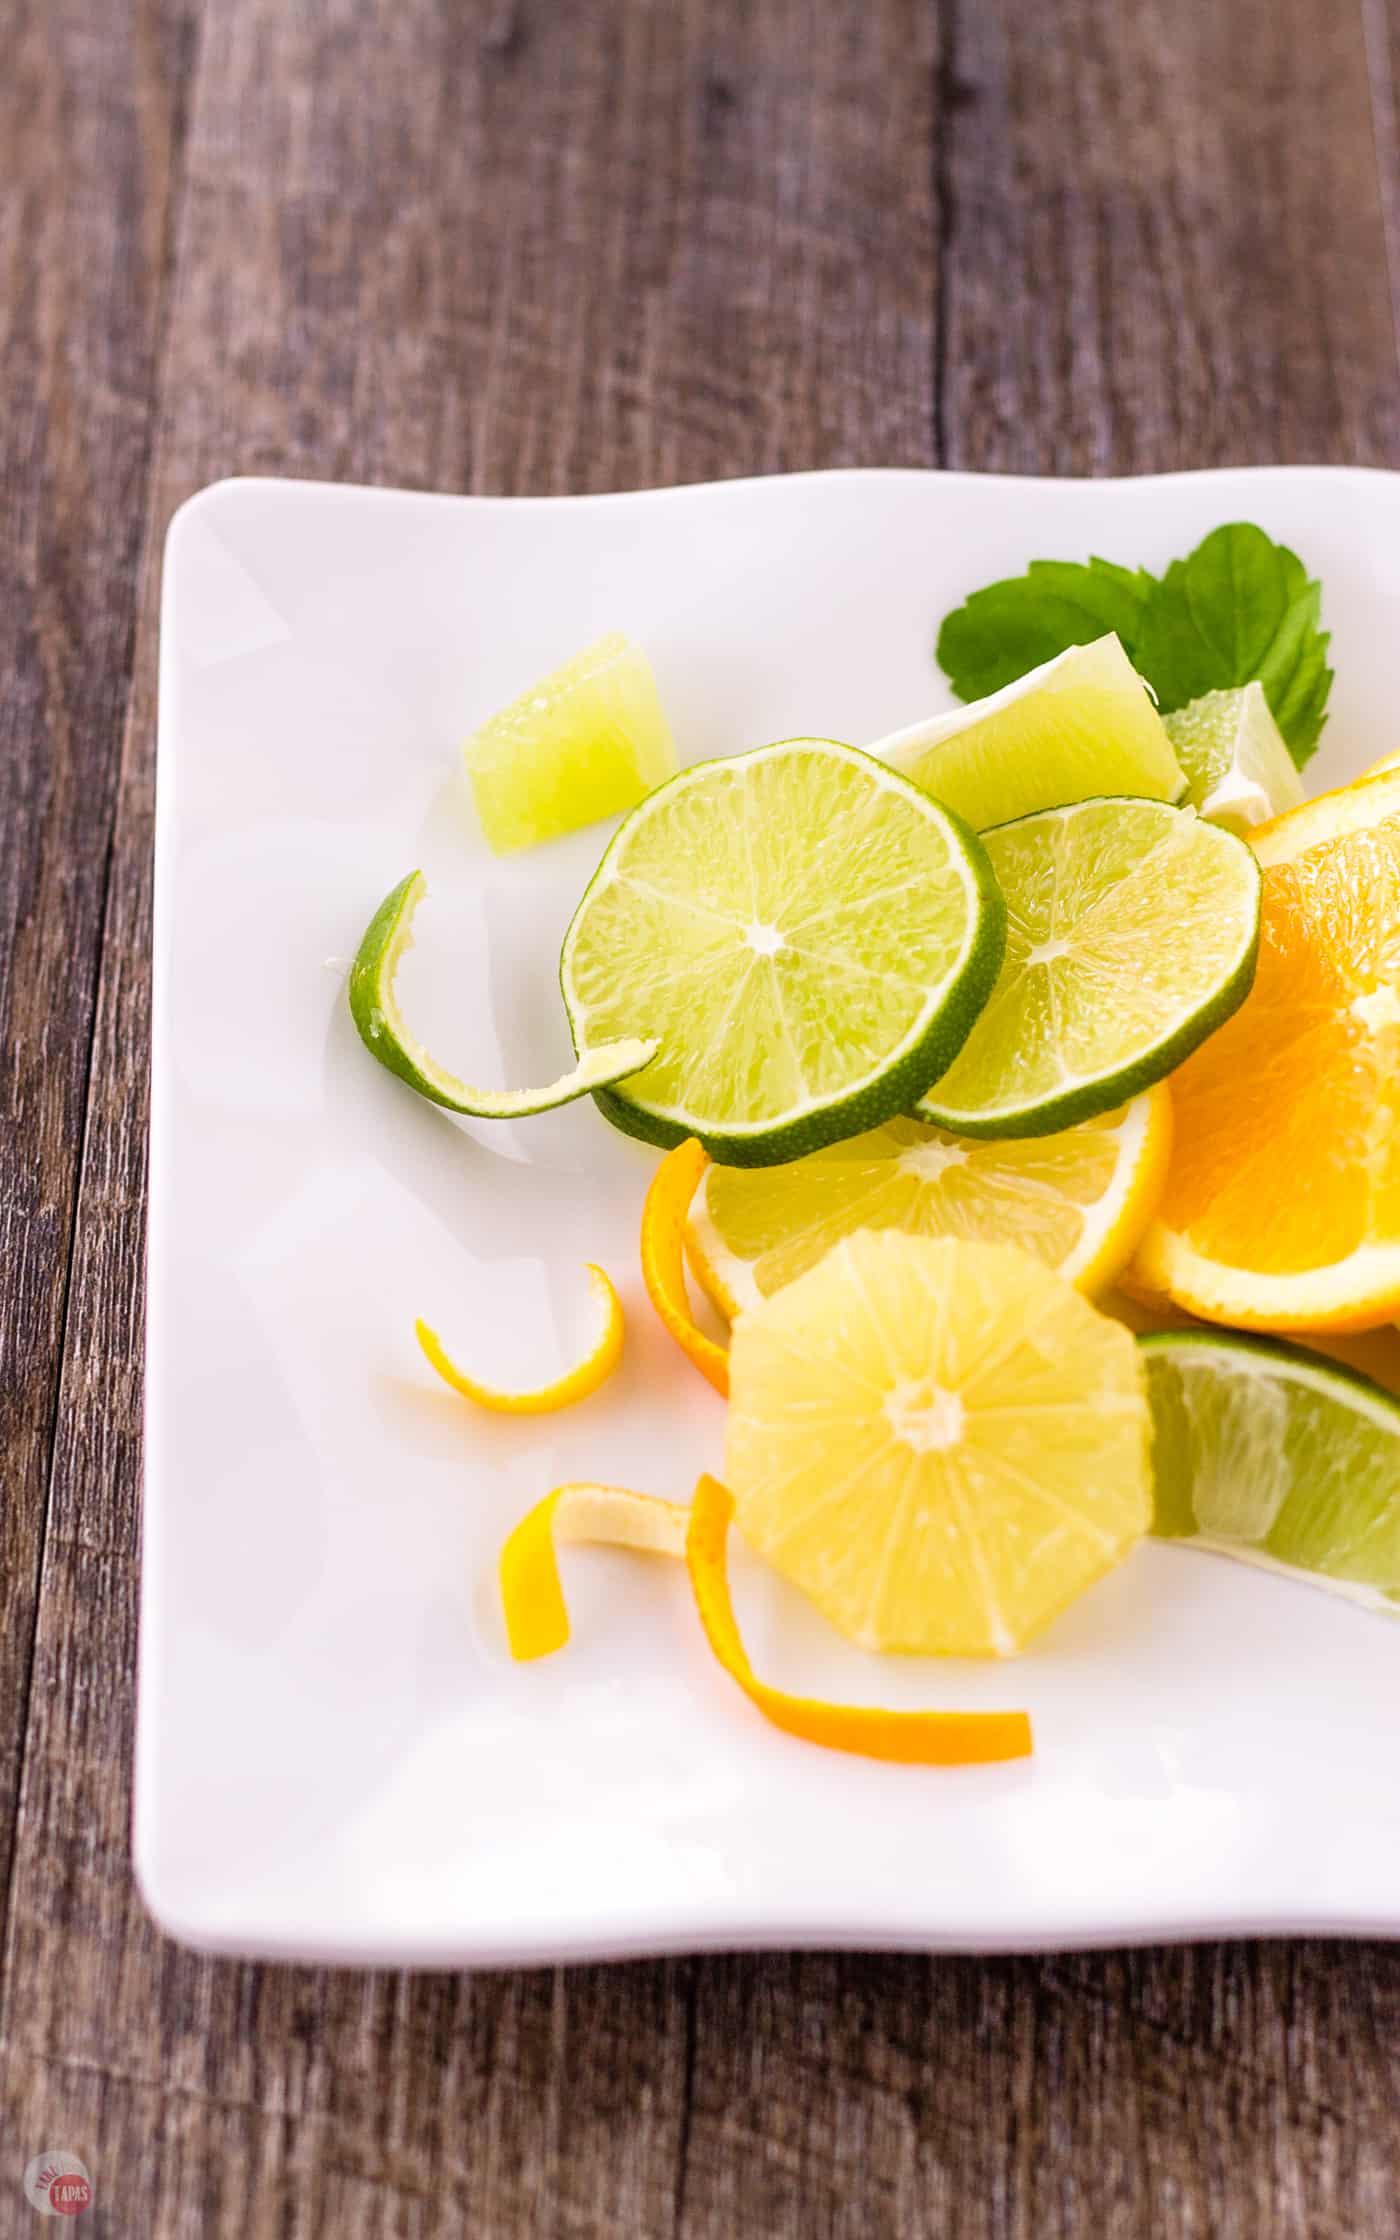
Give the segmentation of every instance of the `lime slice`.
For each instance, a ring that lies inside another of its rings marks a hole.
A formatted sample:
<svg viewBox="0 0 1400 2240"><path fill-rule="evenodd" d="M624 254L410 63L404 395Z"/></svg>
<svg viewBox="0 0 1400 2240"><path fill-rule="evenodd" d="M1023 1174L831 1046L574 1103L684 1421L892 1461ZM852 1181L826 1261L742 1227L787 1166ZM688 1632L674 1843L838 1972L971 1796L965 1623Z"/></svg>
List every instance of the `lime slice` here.
<svg viewBox="0 0 1400 2240"><path fill-rule="evenodd" d="M977 1142L904 1118L783 1167L761 1170L709 1167L692 1203L686 1241L701 1286L731 1319L806 1272L843 1236L865 1229L1016 1244L1089 1293L1110 1282L1129 1261L1165 1184L1171 1130L1169 1090L1160 1085L1118 1110L1056 1135L1023 1141Z"/></svg>
<svg viewBox="0 0 1400 2240"><path fill-rule="evenodd" d="M724 1468L744 1538L807 1595L841 1631L868 1649L969 1655L1014 1653L1073 1598L1121 1559L1147 1529L1151 1515L1147 1404L1134 1340L1038 1261L1002 1247L881 1232L846 1237L818 1264L734 1324Z"/></svg>
<svg viewBox="0 0 1400 2240"><path fill-rule="evenodd" d="M648 797L616 833L565 937L560 980L578 1048L641 1032L659 1039L660 1053L647 1070L597 1101L623 1131L669 1146L694 1135L719 1162L761 1166L797 1157L905 1110L957 1053L995 980L1004 942L1004 908L982 847L960 822L918 788L854 748L799 738L690 768Z"/></svg>
<svg viewBox="0 0 1400 2240"><path fill-rule="evenodd" d="M1253 980L1259 933L1260 874L1254 855L1239 838L1187 811L1140 799L1089 801L1022 819L984 837L1009 910L1006 957L996 991L954 1064L919 1103L919 1115L958 1134L1032 1137L1060 1129L1114 1107L1169 1073L1242 1003Z"/></svg>
<svg viewBox="0 0 1400 2240"><path fill-rule="evenodd" d="M1140 1339L1153 1415L1156 1486L1155 1533L1272 1570L1281 1570L1392 1615L1400 1610L1400 1403L1366 1377L1276 1341L1202 1332L1170 1332Z"/></svg>
<svg viewBox="0 0 1400 2240"><path fill-rule="evenodd" d="M379 1062L427 1099L450 1110L481 1118L513 1119L549 1110L635 1073L655 1057L657 1041L633 1037L581 1051L575 1068L548 1086L539 1089L495 1091L471 1087L435 1061L407 1026L396 999L395 984L398 963L413 941L412 920L427 889L422 871L413 871L392 890L376 912L362 940L349 977L348 994L350 1010L361 1039Z"/></svg>
<svg viewBox="0 0 1400 2240"><path fill-rule="evenodd" d="M651 669L644 655L624 635L614 633L597 641L490 719L466 741L463 751L481 824L491 847L498 853L514 851L628 809L675 770L675 752Z"/></svg>
<svg viewBox="0 0 1400 2240"><path fill-rule="evenodd" d="M1176 802L1186 783L1160 716L1115 634L1087 644L1070 648L991 696L886 737L870 751L910 776L980 831L1035 812L1097 796L1137 794Z"/></svg>
<svg viewBox="0 0 1400 2240"><path fill-rule="evenodd" d="M1187 799L1205 817L1239 833L1301 803L1305 795L1300 775L1269 707L1262 684L1257 683L1209 692L1164 718L1165 727L1187 779Z"/></svg>

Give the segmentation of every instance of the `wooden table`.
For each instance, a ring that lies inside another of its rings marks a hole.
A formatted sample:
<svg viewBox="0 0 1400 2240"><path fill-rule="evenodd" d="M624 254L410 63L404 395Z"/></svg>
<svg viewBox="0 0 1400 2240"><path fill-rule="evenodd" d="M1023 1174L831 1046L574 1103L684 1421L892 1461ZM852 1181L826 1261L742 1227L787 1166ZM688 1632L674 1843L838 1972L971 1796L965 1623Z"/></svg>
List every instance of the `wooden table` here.
<svg viewBox="0 0 1400 2240"><path fill-rule="evenodd" d="M1400 2234L1400 1951L1309 1943L994 1962L776 1956L466 1978L333 1974L206 1963L162 1943L141 1914L127 1862L140 1458L141 1279L157 577L164 524L180 499L216 475L256 471L472 491L584 490L851 463L1088 473L1282 459L1400 464L1393 284L1400 248L1399 11L1382 0L294 0L7 0L0 8L0 1063L3 1067L0 1604L0 2240L32 2229L18 2177L40 2148L73 2147L94 2172L93 2232L127 2236L608 2236L1244 2240Z"/></svg>

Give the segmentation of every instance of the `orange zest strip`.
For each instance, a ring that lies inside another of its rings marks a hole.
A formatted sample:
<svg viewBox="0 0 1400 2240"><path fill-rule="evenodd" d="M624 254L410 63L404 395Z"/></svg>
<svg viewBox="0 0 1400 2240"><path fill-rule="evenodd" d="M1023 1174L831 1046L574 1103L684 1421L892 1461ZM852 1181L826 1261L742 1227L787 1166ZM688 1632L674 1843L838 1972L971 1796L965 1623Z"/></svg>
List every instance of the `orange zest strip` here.
<svg viewBox="0 0 1400 2240"><path fill-rule="evenodd" d="M659 1166L647 1191L641 1231L642 1271L648 1295L664 1326L714 1389L727 1398L729 1386L728 1361L725 1349L702 1332L695 1322L686 1285L684 1250L685 1223L693 1196L709 1160L697 1140L691 1138L668 1153Z"/></svg>
<svg viewBox="0 0 1400 2240"><path fill-rule="evenodd" d="M1022 1712L897 1712L871 1707L846 1706L790 1695L757 1679L738 1633L727 1581L726 1550L734 1503L728 1489L708 1475L700 1477L691 1506L685 1554L694 1597L710 1647L724 1669L765 1716L788 1734L837 1750L900 1763L949 1765L987 1763L1029 1756L1033 1747L1029 1717Z"/></svg>
<svg viewBox="0 0 1400 2240"><path fill-rule="evenodd" d="M447 1354L436 1332L420 1317L414 1326L422 1352L446 1384L467 1399L496 1413L535 1414L552 1412L578 1402L596 1390L616 1368L622 1352L624 1329L623 1309L611 1281L601 1268L591 1263L587 1267L602 1328L594 1345L575 1366L545 1386L513 1392L490 1387L456 1365Z"/></svg>
<svg viewBox="0 0 1400 2240"><path fill-rule="evenodd" d="M617 1487L581 1482L561 1486L534 1506L514 1529L502 1548L498 1575L511 1655L523 1662L546 1656L567 1645L570 1625L558 1569L557 1546L561 1542L597 1542L683 1557L689 1513L683 1506Z"/></svg>

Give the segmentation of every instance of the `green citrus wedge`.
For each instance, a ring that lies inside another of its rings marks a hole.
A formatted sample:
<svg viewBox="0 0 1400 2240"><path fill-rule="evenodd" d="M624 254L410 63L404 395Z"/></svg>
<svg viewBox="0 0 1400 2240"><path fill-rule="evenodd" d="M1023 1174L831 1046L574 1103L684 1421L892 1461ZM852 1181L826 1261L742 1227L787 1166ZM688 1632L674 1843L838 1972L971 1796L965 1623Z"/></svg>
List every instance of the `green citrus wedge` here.
<svg viewBox="0 0 1400 2240"><path fill-rule="evenodd" d="M423 873L415 870L398 883L377 910L360 944L349 978L349 1007L360 1037L374 1058L426 1099L450 1110L478 1118L514 1119L549 1110L636 1073L656 1056L658 1042L629 1036L606 1046L579 1050L577 1066L553 1083L538 1089L496 1091L473 1088L433 1060L409 1028L396 1001L395 982L398 963L413 941L412 920L426 889Z"/></svg>
<svg viewBox="0 0 1400 2240"><path fill-rule="evenodd" d="M774 1165L876 1125L907 1107L952 1062L996 979L1004 942L1005 910L983 848L959 820L916 786L854 748L828 741L798 738L690 768L646 798L615 834L567 932L560 983L578 1049L642 1033L661 1045L650 1066L597 1098L603 1112L624 1131L667 1146L695 1136L721 1164Z"/></svg>
<svg viewBox="0 0 1400 2240"><path fill-rule="evenodd" d="M983 837L1008 907L1007 947L999 984L957 1059L918 1104L918 1116L961 1135L1034 1136L1059 1130L1121 1104L1171 1071L1242 1003L1253 981L1259 935L1260 873L1253 853L1239 838L1185 810L1141 798L1091 801L1026 817Z"/></svg>
<svg viewBox="0 0 1400 2240"><path fill-rule="evenodd" d="M1241 833L1303 802L1303 784L1261 685L1257 682L1207 693L1164 718L1165 727L1187 778L1187 799L1206 818Z"/></svg>
<svg viewBox="0 0 1400 2240"><path fill-rule="evenodd" d="M465 743L463 753L480 821L489 844L497 853L512 852L628 809L675 770L675 751L650 666L640 649L616 632L592 644L487 721Z"/></svg>
<svg viewBox="0 0 1400 2240"><path fill-rule="evenodd" d="M1111 634L1089 644L1072 647L992 695L889 736L870 749L962 815L975 829L984 830L1040 810L1099 796L1137 794L1176 802L1186 783L1161 717L1117 637Z"/></svg>
<svg viewBox="0 0 1400 2240"><path fill-rule="evenodd" d="M1393 1615L1400 1614L1400 1402L1357 1372L1272 1340L1183 1330L1140 1338L1154 1420L1155 1534L1302 1579Z"/></svg>

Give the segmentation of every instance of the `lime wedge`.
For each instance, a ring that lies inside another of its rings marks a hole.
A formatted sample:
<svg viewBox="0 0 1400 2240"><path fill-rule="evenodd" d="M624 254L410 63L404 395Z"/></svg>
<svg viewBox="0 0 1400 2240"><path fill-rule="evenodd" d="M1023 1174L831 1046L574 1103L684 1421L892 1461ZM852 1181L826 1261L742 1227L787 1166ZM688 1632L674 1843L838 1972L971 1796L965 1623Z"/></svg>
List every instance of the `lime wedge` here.
<svg viewBox="0 0 1400 2240"><path fill-rule="evenodd" d="M1360 1374L1275 1341L1193 1331L1164 1333L1140 1339L1154 1421L1155 1533L1269 1569L1281 1570L1392 1615L1400 1611L1400 1402Z"/></svg>
<svg viewBox="0 0 1400 2240"><path fill-rule="evenodd" d="M958 1134L1033 1137L1064 1128L1118 1105L1170 1072L1242 1003L1253 980L1259 933L1260 873L1253 854L1239 838L1187 811L1139 798L1085 802L1019 820L984 837L1009 912L1006 957L996 990L958 1058L917 1106L919 1116Z"/></svg>
<svg viewBox="0 0 1400 2240"><path fill-rule="evenodd" d="M1116 635L1110 634L1089 644L1071 647L993 695L889 736L869 750L914 779L980 831L1044 809L1099 796L1137 794L1176 802L1186 782L1159 714Z"/></svg>
<svg viewBox="0 0 1400 2240"><path fill-rule="evenodd" d="M675 751L646 656L623 635L615 633L598 640L493 717L466 741L463 751L481 824L491 847L498 853L515 851L632 807L675 769Z"/></svg>
<svg viewBox="0 0 1400 2240"><path fill-rule="evenodd" d="M661 1042L652 1065L597 1101L623 1131L665 1145L696 1136L720 1163L772 1165L873 1126L908 1106L956 1055L995 980L1004 942L1004 908L983 849L971 833L923 791L854 748L799 738L690 768L643 801L615 835L565 937L560 982L579 1049L641 1033Z"/></svg>
<svg viewBox="0 0 1400 2240"><path fill-rule="evenodd" d="M396 999L395 984L398 963L413 941L412 920L427 887L421 870L412 872L393 889L376 912L362 940L348 979L349 1008L361 1039L377 1061L427 1099L450 1110L481 1118L511 1119L549 1110L635 1073L657 1055L658 1043L633 1037L580 1052L576 1067L553 1083L538 1089L496 1091L473 1088L437 1063L409 1029Z"/></svg>
<svg viewBox="0 0 1400 2240"><path fill-rule="evenodd" d="M1305 794L1299 773L1271 711L1262 685L1257 682L1205 694L1164 718L1166 730L1187 779L1188 800L1206 818L1240 833L1301 803Z"/></svg>

